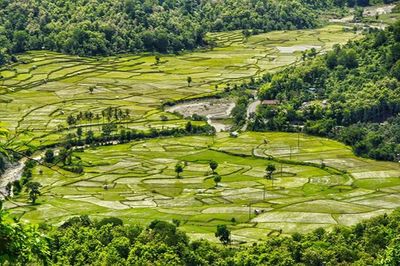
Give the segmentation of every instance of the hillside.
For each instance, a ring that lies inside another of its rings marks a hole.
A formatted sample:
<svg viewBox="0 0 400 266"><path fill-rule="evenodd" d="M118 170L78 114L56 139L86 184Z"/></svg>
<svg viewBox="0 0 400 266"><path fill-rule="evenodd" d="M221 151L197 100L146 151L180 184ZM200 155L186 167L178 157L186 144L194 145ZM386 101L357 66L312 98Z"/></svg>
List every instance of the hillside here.
<svg viewBox="0 0 400 266"><path fill-rule="evenodd" d="M229 245L229 229L224 227L220 229L221 240L227 241L225 245L216 245L203 240L197 241L190 241L185 233L179 229L179 223L173 224L156 220L145 226L135 225L124 225L119 218L107 218L100 220L92 220L86 216L75 217L68 220L59 227L52 227L43 223L39 229L16 223L3 214L0 214L0 230L2 238L0 253L0 263L10 263L14 265L53 265L187 265L338 265L397 265L399 261L399 227L400 215L397 211L390 215L383 215L356 225L350 228L338 227L330 233L320 228L308 234L293 234L292 236L278 237L271 235L267 241L249 246L235 246Z"/></svg>
<svg viewBox="0 0 400 266"><path fill-rule="evenodd" d="M90 0L0 0L0 265L224 265L296 265L301 266L344 265L398 265L400 261L399 229L400 223L400 23L400 5L388 0Z"/></svg>
<svg viewBox="0 0 400 266"><path fill-rule="evenodd" d="M84 56L146 51L157 51L162 53L173 52L178 52L184 49L191 50L197 47L207 45L204 39L205 32L216 31L247 29L264 32L274 30L312 28L320 24L318 14L325 10L333 8L334 4L331 0L318 1L318 5L312 1L300 0L274 1L256 0L203 1L173 0L160 1L120 0L116 1L108 0L51 1L47 0L1 0L0 5L0 64L17 59L10 55L28 50L37 50L44 49ZM343 1L336 5L345 5ZM366 5L368 1L362 1Z"/></svg>
<svg viewBox="0 0 400 266"><path fill-rule="evenodd" d="M400 149L398 144L400 138L398 128L400 120L398 116L400 109L400 22L384 30L373 30L362 40L351 42L343 46L336 46L332 51L320 56L308 58L302 65L290 68L272 77L270 81L263 85L260 91L260 98L265 99L277 99L281 103L276 106L262 105L252 123L252 130L262 130L295 131L301 128L306 132L311 134L336 138L353 147L356 154L382 160L398 160Z"/></svg>

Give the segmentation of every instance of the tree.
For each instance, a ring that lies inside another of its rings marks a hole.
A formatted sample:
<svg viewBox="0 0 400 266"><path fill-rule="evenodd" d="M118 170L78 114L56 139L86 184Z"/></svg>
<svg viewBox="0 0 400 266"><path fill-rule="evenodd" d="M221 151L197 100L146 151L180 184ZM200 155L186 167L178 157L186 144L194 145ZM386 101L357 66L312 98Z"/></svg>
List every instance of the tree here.
<svg viewBox="0 0 400 266"><path fill-rule="evenodd" d="M267 165L266 170L266 178L272 181L272 188L273 186L273 176L272 176L274 171L276 171L276 166L273 164L271 163Z"/></svg>
<svg viewBox="0 0 400 266"><path fill-rule="evenodd" d="M25 51L27 48L28 40L29 36L27 32L21 30L19 31L14 32L13 36L14 50L17 54L18 53Z"/></svg>
<svg viewBox="0 0 400 266"><path fill-rule="evenodd" d="M27 188L26 190L29 194L29 199L31 200L32 204L36 204L35 203L38 197L39 196L41 195L40 188L42 185L38 182L30 182L27 184Z"/></svg>
<svg viewBox="0 0 400 266"><path fill-rule="evenodd" d="M95 88L94 86L90 86L88 90L89 90L90 94L92 94Z"/></svg>
<svg viewBox="0 0 400 266"><path fill-rule="evenodd" d="M215 234L215 238L216 237L225 245L231 243L231 233L229 229L228 229L226 225L217 225L217 230Z"/></svg>
<svg viewBox="0 0 400 266"><path fill-rule="evenodd" d="M209 166L212 171L213 175L215 172L215 171L218 167L218 163L216 161L212 160L209 162Z"/></svg>
<svg viewBox="0 0 400 266"><path fill-rule="evenodd" d="M61 162L65 165L69 165L71 162L71 156L70 151L69 151L65 148L61 148L58 157Z"/></svg>
<svg viewBox="0 0 400 266"><path fill-rule="evenodd" d="M184 172L183 171L183 167L181 163L177 163L175 166L176 177L179 178L180 178L180 173Z"/></svg>
<svg viewBox="0 0 400 266"><path fill-rule="evenodd" d="M74 116L70 115L67 117L67 124L71 126L71 125L76 124L77 121L76 120Z"/></svg>
<svg viewBox="0 0 400 266"><path fill-rule="evenodd" d="M331 51L327 53L326 58L326 64L330 69L334 69L337 65L337 55L335 51Z"/></svg>
<svg viewBox="0 0 400 266"><path fill-rule="evenodd" d="M190 87L192 82L192 78L193 77L189 76L187 78L188 87Z"/></svg>
<svg viewBox="0 0 400 266"><path fill-rule="evenodd" d="M155 57L156 64L157 66L160 62L160 58L157 54Z"/></svg>
<svg viewBox="0 0 400 266"><path fill-rule="evenodd" d="M193 126L191 122L189 120L185 126L185 130L189 133L191 133L193 130Z"/></svg>
<svg viewBox="0 0 400 266"><path fill-rule="evenodd" d="M361 21L363 17L364 9L360 7L356 7L354 11L354 16L353 21L355 22L359 22Z"/></svg>
<svg viewBox="0 0 400 266"><path fill-rule="evenodd" d="M81 139L83 132L82 133L82 129L83 128L79 127L77 129L77 135L79 139Z"/></svg>
<svg viewBox="0 0 400 266"><path fill-rule="evenodd" d="M391 70L392 76L396 78L396 79L400 81L400 60L398 60L394 65Z"/></svg>
<svg viewBox="0 0 400 266"><path fill-rule="evenodd" d="M217 174L216 176L215 174L213 179L216 185L217 187L218 185L218 183L221 182L221 178L222 179L220 175Z"/></svg>
<svg viewBox="0 0 400 266"><path fill-rule="evenodd" d="M48 150L47 149L45 153L45 157L44 159L46 163L53 163L54 159L54 154L53 150L49 149Z"/></svg>
<svg viewBox="0 0 400 266"><path fill-rule="evenodd" d="M94 140L94 134L92 130L90 130L86 133L86 137L85 142L87 144L91 144Z"/></svg>
<svg viewBox="0 0 400 266"><path fill-rule="evenodd" d="M338 61L339 64L349 69L352 69L358 67L357 53L356 53L354 49L349 49L347 50L341 50L339 54Z"/></svg>

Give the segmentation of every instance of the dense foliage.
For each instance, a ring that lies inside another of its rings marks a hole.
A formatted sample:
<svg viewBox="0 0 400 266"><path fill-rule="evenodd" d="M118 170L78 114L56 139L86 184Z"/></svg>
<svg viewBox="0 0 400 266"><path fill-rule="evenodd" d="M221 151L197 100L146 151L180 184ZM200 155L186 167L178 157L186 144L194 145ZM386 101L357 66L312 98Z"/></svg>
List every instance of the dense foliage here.
<svg viewBox="0 0 400 266"><path fill-rule="evenodd" d="M395 160L400 152L399 140L400 110L400 21L386 31L374 30L362 40L349 43L343 47L337 46L327 54L306 60L302 65L290 68L272 77L260 90L260 97L264 99L276 99L280 101L279 105L274 106L262 105L252 122L252 130L278 130L291 131L303 129L308 133L336 138L354 147L356 154L371 157L376 159Z"/></svg>
<svg viewBox="0 0 400 266"><path fill-rule="evenodd" d="M16 58L10 55L32 49L46 49L80 55L104 55L118 53L143 51L176 52L185 49L192 49L206 44L204 38L206 31L214 31L244 29L252 29L258 31L267 31L281 29L309 28L318 25L318 15L321 11L337 6L352 5L356 3L360 5L369 5L369 0L325 0L321 1L299 0L288 0L284 1L272 0L237 0L217 1L207 0L203 1L181 0L85 0L70 1L60 0L0 0L0 64Z"/></svg>
<svg viewBox="0 0 400 266"><path fill-rule="evenodd" d="M155 220L146 227L135 225L125 225L119 218L105 218L99 221L94 221L86 216L75 217L68 220L58 228L53 228L45 224L36 227L23 225L8 218L2 212L0 222L0 263L22 264L89 265L286 265L348 265L352 264L361 265L395 265L399 262L400 243L398 238L400 225L400 211L396 211L392 214L380 216L358 224L352 228L342 227L335 228L332 232L328 232L321 228L307 234L294 233L291 237L272 236L266 241L250 246L224 245L217 245L204 240L196 241L190 241L186 234L178 229L179 221L174 224L163 221ZM221 225L216 230L216 236L225 244L229 244L229 226Z"/></svg>

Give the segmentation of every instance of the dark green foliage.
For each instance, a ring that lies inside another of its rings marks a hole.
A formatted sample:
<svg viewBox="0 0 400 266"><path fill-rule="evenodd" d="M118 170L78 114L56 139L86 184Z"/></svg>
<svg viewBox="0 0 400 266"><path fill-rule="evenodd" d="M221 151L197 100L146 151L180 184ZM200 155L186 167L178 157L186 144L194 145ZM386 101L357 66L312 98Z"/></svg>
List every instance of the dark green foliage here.
<svg viewBox="0 0 400 266"><path fill-rule="evenodd" d="M337 3L330 0L316 1L303 0L271 1L257 0L199 1L177 0L150 0L146 1L138 0L96 0L90 1L80 0L74 1L66 0L1 0L0 5L0 64L17 59L12 54L32 49L46 49L80 55L103 55L119 53L147 51L157 51L162 53L173 52L179 52L185 49L193 49L207 44L204 37L207 31L216 31L246 29L253 29L247 32L253 34L274 30L311 28L319 25L318 14L324 10L339 6L344 6L344 3ZM161 62L156 57L156 64Z"/></svg>
<svg viewBox="0 0 400 266"><path fill-rule="evenodd" d="M391 70L391 73L393 77L395 77L399 82L400 80L400 60L398 60L393 66Z"/></svg>
<svg viewBox="0 0 400 266"><path fill-rule="evenodd" d="M333 50L324 55L308 60L301 65L287 69L277 74L268 82L261 87L259 96L263 99L277 99L281 103L276 106L261 106L249 124L250 129L258 131L266 130L297 131L299 124L306 133L335 138L353 147L356 154L382 160L399 160L400 146L400 137L397 132L400 126L399 114L400 110L400 42L400 23L398 22L385 31L373 30L362 40L349 43L341 47L335 46Z"/></svg>
<svg viewBox="0 0 400 266"><path fill-rule="evenodd" d="M273 164L271 163L267 165L266 170L266 177L271 180L272 178L273 171L274 173L276 170L276 166Z"/></svg>
<svg viewBox="0 0 400 266"><path fill-rule="evenodd" d="M92 221L90 219L87 215L81 215L83 216L69 218L68 220L63 223L63 224L59 227L63 229L74 226L86 227L92 225Z"/></svg>
<svg viewBox="0 0 400 266"><path fill-rule="evenodd" d="M212 160L209 162L210 169L211 169L214 174L215 172L215 171L218 167L218 163L216 161Z"/></svg>
<svg viewBox="0 0 400 266"><path fill-rule="evenodd" d="M319 228L308 234L295 233L291 237L283 236L271 236L268 240L250 245L237 245L225 246L213 244L204 240L190 242L187 236L174 225L164 221L155 220L146 228L107 222L100 226L85 216L71 218L58 228L53 228L44 224L40 228L41 232L36 227L25 226L8 218L2 211L0 215L0 263L16 265L122 265L354 265L397 265L400 257L399 231L400 225L400 211L396 210L390 215L382 215L363 222L351 227L337 227L330 231ZM225 244L230 243L230 232L226 225L218 225L216 236Z"/></svg>
<svg viewBox="0 0 400 266"><path fill-rule="evenodd" d="M54 161L54 154L53 150L49 149L47 151L46 149L44 160L47 163L53 163Z"/></svg>
<svg viewBox="0 0 400 266"><path fill-rule="evenodd" d="M242 126L245 122L247 117L247 109L249 102L249 97L247 96L242 96L237 100L236 104L231 113L232 116L236 125L238 126Z"/></svg>
<svg viewBox="0 0 400 266"><path fill-rule="evenodd" d="M228 229L226 225L217 225L217 230L215 234L216 237L225 245L229 244L231 241L231 233L229 229Z"/></svg>
<svg viewBox="0 0 400 266"><path fill-rule="evenodd" d="M5 171L6 167L6 160L5 156L2 156L4 155L0 153L0 174L1 174Z"/></svg>
<svg viewBox="0 0 400 266"><path fill-rule="evenodd" d="M213 179L216 185L217 187L218 185L218 183L221 182L222 179L220 175L216 174L217 175L214 175Z"/></svg>
<svg viewBox="0 0 400 266"><path fill-rule="evenodd" d="M32 225L27 226L20 223L16 222L5 214L1 208L1 201L0 203L0 265L43 265L48 261L50 253L49 246L46 238Z"/></svg>
<svg viewBox="0 0 400 266"><path fill-rule="evenodd" d="M41 195L40 188L43 186L38 182L28 182L26 186L26 190L28 193L30 201L31 199L32 204L35 204L38 197L39 196Z"/></svg>
<svg viewBox="0 0 400 266"><path fill-rule="evenodd" d="M98 222L96 224L97 227L100 228L105 225L118 226L119 226L123 225L123 221L120 219L116 217L110 217L108 218L104 218Z"/></svg>
<svg viewBox="0 0 400 266"><path fill-rule="evenodd" d="M175 166L176 177L178 178L182 177L180 175L183 171L183 165L181 163L177 163Z"/></svg>

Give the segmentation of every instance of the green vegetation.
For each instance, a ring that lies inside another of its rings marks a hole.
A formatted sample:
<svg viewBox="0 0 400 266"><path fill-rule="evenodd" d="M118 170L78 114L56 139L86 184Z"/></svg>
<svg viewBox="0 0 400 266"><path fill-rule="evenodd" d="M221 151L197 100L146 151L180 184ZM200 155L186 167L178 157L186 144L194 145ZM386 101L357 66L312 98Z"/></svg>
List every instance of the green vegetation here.
<svg viewBox="0 0 400 266"><path fill-rule="evenodd" d="M84 56L146 51L157 51L162 53L173 52L179 52L184 49L193 49L200 46L208 45L213 46L213 42L209 43L203 38L207 32L246 29L246 35L275 30L313 28L320 24L318 14L335 7L335 4L343 6L344 2L325 0L317 4L309 0L263 1L236 0L222 1L150 0L146 1L136 0L96 0L88 2L81 0L77 1L21 0L14 1L2 0L0 4L0 65L10 61L16 62L16 58L13 54L31 50L45 49L55 51ZM156 64L160 63L159 57L156 57ZM362 1L366 6L368 1Z"/></svg>
<svg viewBox="0 0 400 266"><path fill-rule="evenodd" d="M226 224L229 228L234 243L251 242L268 239L270 235L289 234L297 232L308 232L320 227L330 230L338 225L352 225L361 220L388 212L400 206L398 194L400 183L400 166L396 163L375 161L356 157L348 147L336 141L294 133L241 133L237 138L230 137L228 133L219 133L214 136L192 136L159 138L133 141L125 144L87 148L72 152L72 161L80 160L83 169L83 173L75 173L65 170L61 162L53 166L37 165L32 171L32 180L42 184L40 196L34 205L30 205L29 194L23 190L20 194L4 204L13 216L25 222L59 224L67 217L86 214L98 219L116 215L125 222L146 225L156 219L165 221L180 220L180 229L194 239L202 238L215 241L214 233L217 224ZM222 180L216 180L210 168L211 159L219 164L216 170ZM177 180L175 169L178 164L183 171ZM265 178L270 172L272 179Z"/></svg>
<svg viewBox="0 0 400 266"><path fill-rule="evenodd" d="M359 31L368 20L376 27L379 15L369 18L361 7L389 1L347 0L228 1L150 0L86 1L0 0L0 111L0 195L5 202L0 201L0 265L214 265L395 265L398 261L400 164L358 157L354 154L380 159L400 160L399 130L400 92L400 21L384 30L366 29L368 35L362 39ZM323 26L327 19L339 18L350 13L355 18L344 17L342 21ZM270 130L295 132L246 132L248 128L259 131ZM229 133L225 123L234 124ZM322 137L336 138L339 142Z"/></svg>
<svg viewBox="0 0 400 266"><path fill-rule="evenodd" d="M38 197L39 196L41 195L40 190L41 184L37 182L31 182L27 183L27 190L29 197L30 201L31 199L32 204L35 204Z"/></svg>
<svg viewBox="0 0 400 266"><path fill-rule="evenodd" d="M103 133L115 135L123 129L149 132L152 128L160 130L165 129L184 128L187 123L181 116L160 110L162 105L196 97L211 96L234 88L235 84L239 85L245 80L270 72L278 71L289 64L295 63L301 56L301 50L311 46L319 46L319 50L329 50L336 42L343 43L358 36L351 32L344 32L343 27L333 25L317 30L272 32L244 38L241 32L210 33L207 37L216 41L219 47L210 51L189 53L178 56L162 56L158 65L154 65L154 56L144 55L131 55L101 58L86 58L70 56L50 52L36 51L18 56L23 62L1 69L0 73L4 78L0 80L0 108L8 112L0 112L1 127L9 130L8 139L9 147L21 151L32 150L65 142L68 135L79 135L84 140L102 137ZM276 47L288 47L293 51L287 52L280 52ZM192 125L205 125L204 121L192 121ZM190 87L186 86L188 75L193 79ZM92 94L87 90L94 87Z"/></svg>
<svg viewBox="0 0 400 266"><path fill-rule="evenodd" d="M274 106L264 105L260 107L250 126L254 130L298 131L302 129L307 133L316 135L332 137L352 146L356 154L382 160L399 161L400 147L398 143L400 138L398 129L400 120L398 116L400 109L399 71L400 57L400 24L399 22L385 30L372 30L365 39L349 43L343 46L335 46L333 50L324 55L308 60L301 65L290 68L272 77L271 81L263 85L260 91L260 96L264 99L277 99L280 103Z"/></svg>
<svg viewBox="0 0 400 266"><path fill-rule="evenodd" d="M352 227L336 227L330 232L319 227L309 234L296 233L291 236L279 236L271 235L268 240L249 246L231 246L230 229L225 225L217 225L215 235L225 246L217 245L204 240L189 241L188 237L173 224L164 221L154 220L147 226L131 225L124 225L120 219L112 217L94 221L87 216L77 216L69 219L58 227L52 227L46 224L42 224L39 229L34 227L26 227L9 219L4 213L0 213L0 230L1 234L0 251L0 263L4 264L23 265L29 264L38 265L139 265L325 265L397 265L399 260L399 244L400 212L396 211L390 215L384 215L359 223Z"/></svg>

